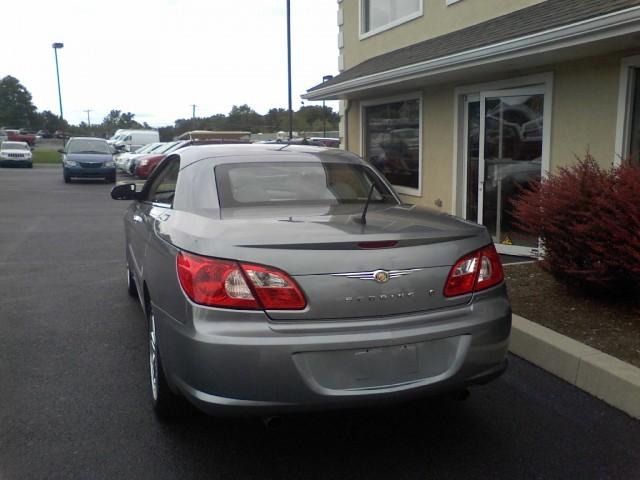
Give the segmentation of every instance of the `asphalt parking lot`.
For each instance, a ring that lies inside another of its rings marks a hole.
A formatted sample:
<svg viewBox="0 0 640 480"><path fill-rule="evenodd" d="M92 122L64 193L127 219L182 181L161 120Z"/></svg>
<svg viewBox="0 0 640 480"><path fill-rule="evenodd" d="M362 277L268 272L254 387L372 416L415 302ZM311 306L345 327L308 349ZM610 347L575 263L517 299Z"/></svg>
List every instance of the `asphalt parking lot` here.
<svg viewBox="0 0 640 480"><path fill-rule="evenodd" d="M286 417L280 427L269 431L256 420L219 420L196 414L167 425L156 421L149 402L146 333L142 312L126 292L122 214L127 204L109 199L110 185L99 183L64 184L59 166L26 170L0 169L0 479L119 479L166 478L365 479L524 478L627 479L640 478L640 423L514 356L506 374L494 383L473 390L468 401L425 401L379 409Z"/></svg>

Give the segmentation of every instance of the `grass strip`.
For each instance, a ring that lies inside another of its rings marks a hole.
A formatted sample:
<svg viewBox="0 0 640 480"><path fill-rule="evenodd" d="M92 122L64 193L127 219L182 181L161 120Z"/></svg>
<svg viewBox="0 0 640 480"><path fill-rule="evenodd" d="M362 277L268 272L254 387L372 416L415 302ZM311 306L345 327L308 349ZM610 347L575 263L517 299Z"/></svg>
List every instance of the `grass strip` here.
<svg viewBox="0 0 640 480"><path fill-rule="evenodd" d="M37 149L33 151L33 155L32 160L34 164L61 164L61 154L57 150L53 149Z"/></svg>

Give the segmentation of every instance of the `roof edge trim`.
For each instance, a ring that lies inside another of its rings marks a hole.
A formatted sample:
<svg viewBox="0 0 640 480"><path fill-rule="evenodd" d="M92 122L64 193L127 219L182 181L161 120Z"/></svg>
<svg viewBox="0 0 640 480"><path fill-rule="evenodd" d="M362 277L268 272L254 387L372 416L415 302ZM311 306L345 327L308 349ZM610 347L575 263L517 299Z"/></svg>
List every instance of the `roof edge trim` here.
<svg viewBox="0 0 640 480"><path fill-rule="evenodd" d="M517 56L536 53L592 42L633 32L640 31L640 5L535 33L425 61L407 65L349 80L329 86L309 90L300 97L307 100L337 99L346 94L417 78L426 77L445 72L504 60Z"/></svg>

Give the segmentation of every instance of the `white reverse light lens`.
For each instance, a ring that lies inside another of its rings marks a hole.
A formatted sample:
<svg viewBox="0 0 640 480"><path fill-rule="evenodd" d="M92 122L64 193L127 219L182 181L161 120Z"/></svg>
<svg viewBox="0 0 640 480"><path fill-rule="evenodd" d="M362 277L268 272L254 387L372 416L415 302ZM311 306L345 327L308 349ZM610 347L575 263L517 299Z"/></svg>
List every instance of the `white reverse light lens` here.
<svg viewBox="0 0 640 480"><path fill-rule="evenodd" d="M485 256L483 255L482 257L479 275L478 280L479 282L484 281L490 278L492 272L490 260Z"/></svg>
<svg viewBox="0 0 640 480"><path fill-rule="evenodd" d="M224 285L227 295L232 298L248 299L252 299L254 298L240 271L236 269L228 275L225 281Z"/></svg>

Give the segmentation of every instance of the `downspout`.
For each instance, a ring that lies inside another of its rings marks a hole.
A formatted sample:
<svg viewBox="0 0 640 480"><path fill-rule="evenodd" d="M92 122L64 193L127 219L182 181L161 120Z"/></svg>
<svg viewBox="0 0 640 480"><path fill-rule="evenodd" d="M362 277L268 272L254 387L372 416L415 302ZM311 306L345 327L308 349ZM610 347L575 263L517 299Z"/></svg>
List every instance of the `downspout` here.
<svg viewBox="0 0 640 480"><path fill-rule="evenodd" d="M347 98L344 113L344 150L349 151L349 113L351 106L351 100Z"/></svg>

